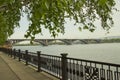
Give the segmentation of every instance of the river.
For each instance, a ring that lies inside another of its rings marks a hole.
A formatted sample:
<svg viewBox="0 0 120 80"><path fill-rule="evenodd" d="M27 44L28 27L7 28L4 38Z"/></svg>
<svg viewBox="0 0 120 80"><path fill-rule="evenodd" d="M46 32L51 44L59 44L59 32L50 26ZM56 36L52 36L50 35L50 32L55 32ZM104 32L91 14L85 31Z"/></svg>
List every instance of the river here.
<svg viewBox="0 0 120 80"><path fill-rule="evenodd" d="M42 51L43 54L58 55L60 56L61 53L68 53L68 57L70 57L82 59L92 60L106 62L115 63L120 64L120 43L105 43L103 44L85 44L69 45L57 45L41 46L42 45L36 46L13 46L13 48L24 50L28 50L32 52L41 51Z"/></svg>

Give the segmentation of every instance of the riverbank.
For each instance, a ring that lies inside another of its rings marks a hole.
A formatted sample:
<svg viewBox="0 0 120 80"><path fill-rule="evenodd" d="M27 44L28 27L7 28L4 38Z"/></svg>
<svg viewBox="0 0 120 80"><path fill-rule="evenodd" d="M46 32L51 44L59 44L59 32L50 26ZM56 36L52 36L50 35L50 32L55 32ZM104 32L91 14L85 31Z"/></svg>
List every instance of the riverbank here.
<svg viewBox="0 0 120 80"><path fill-rule="evenodd" d="M7 52L8 54L9 55L15 59L19 59L19 61L20 61L24 60L26 65L31 65L35 66L36 65L38 69L36 70L40 71L41 71L41 70L46 72L61 79L61 75L62 76L62 80L70 80L68 79L73 80L73 79L77 80L80 80L81 78L83 79L88 77L88 75L93 75L87 79L94 79L92 78L96 79L101 78L99 79L104 78L105 80L108 79L112 79L117 77L117 79L115 80L120 80L118 79L120 74L120 73L119 69L120 71L120 66L119 64L111 63L104 62L100 61L81 59L67 57L67 54L65 53L61 54L61 56L57 56L45 54L39 54L42 52L36 52L36 54L31 52L28 52L28 50L25 51L19 50L19 53L17 49L11 50L4 49L0 49L4 52ZM97 71L101 70L101 69L105 70L103 71L108 73L103 73L104 72L100 71L100 74L103 74L103 76L99 75L99 72ZM110 72L108 72L108 70L111 71L111 75L109 76L105 76L110 74ZM82 76L78 74L82 74L83 76ZM83 74L84 72L85 74L84 76ZM73 70L72 72L70 71ZM12 51L12 54L11 52ZM117 73L114 73L115 72ZM75 77L76 76L78 77Z"/></svg>
<svg viewBox="0 0 120 80"><path fill-rule="evenodd" d="M31 66L25 66L25 64L17 61L18 60L16 60L12 58L11 58L5 54L1 52L0 53L0 80L41 80L39 79L44 80L58 80L52 76L49 75L43 72L36 72L36 69Z"/></svg>
<svg viewBox="0 0 120 80"><path fill-rule="evenodd" d="M37 46L41 44L39 44L15 44L12 46Z"/></svg>

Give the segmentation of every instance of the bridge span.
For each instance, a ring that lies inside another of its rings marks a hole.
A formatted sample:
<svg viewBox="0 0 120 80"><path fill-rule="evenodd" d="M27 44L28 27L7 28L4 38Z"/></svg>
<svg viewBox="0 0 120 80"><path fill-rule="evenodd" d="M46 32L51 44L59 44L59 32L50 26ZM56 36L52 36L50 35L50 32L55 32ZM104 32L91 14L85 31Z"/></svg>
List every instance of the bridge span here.
<svg viewBox="0 0 120 80"><path fill-rule="evenodd" d="M62 42L62 43L67 45L78 44L84 44L97 43L101 43L101 39L35 39L34 42L37 42L41 44L42 45L46 46L50 44L52 42L56 43ZM13 45L20 42L25 41L30 41L30 39L8 39L9 43L10 41L12 45ZM58 42L58 41L59 41L60 42Z"/></svg>

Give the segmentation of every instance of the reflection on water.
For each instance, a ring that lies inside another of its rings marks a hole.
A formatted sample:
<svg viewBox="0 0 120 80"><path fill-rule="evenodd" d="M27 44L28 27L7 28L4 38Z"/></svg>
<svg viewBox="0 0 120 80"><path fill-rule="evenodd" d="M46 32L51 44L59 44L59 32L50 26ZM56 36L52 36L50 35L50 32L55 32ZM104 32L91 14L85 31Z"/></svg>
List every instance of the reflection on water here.
<svg viewBox="0 0 120 80"><path fill-rule="evenodd" d="M24 50L28 50L32 52L41 51L43 52L41 53L55 55L60 55L62 53L68 53L68 56L71 57L90 60L103 61L105 62L118 63L119 65L120 61L120 43L107 43L105 44L88 44L84 45L86 44L72 45L54 45L44 46L46 47L39 45L41 46L15 46L13 47L19 49Z"/></svg>

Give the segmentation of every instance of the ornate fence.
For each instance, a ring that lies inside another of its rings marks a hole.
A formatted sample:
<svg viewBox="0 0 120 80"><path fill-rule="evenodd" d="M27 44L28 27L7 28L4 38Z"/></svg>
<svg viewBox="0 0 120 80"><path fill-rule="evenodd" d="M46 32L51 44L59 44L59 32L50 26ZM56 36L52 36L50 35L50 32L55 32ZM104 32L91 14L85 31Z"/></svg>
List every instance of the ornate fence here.
<svg viewBox="0 0 120 80"><path fill-rule="evenodd" d="M119 68L120 70L120 65L116 64L102 62L94 61L79 59L71 58L67 58L68 62L68 66L67 70L68 74L68 78L71 80L120 80L120 75Z"/></svg>
<svg viewBox="0 0 120 80"><path fill-rule="evenodd" d="M93 61L80 59L72 58L67 57L67 54L61 54L61 56L56 56L44 54L41 54L41 51L37 51L37 53L29 52L28 50L24 51L14 49L10 49L0 48L0 51L2 51L6 53L10 56L14 58L14 59L18 59L20 61L24 61L26 65L31 65L37 68L38 73L39 72L43 71L48 73L56 77L61 80L120 80L120 65L118 64L109 63L103 62Z"/></svg>

